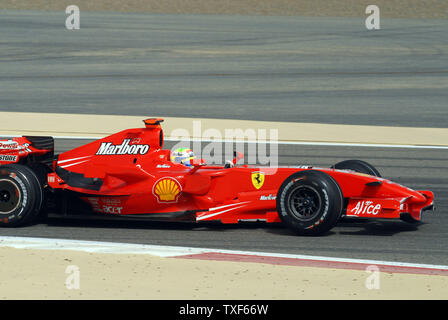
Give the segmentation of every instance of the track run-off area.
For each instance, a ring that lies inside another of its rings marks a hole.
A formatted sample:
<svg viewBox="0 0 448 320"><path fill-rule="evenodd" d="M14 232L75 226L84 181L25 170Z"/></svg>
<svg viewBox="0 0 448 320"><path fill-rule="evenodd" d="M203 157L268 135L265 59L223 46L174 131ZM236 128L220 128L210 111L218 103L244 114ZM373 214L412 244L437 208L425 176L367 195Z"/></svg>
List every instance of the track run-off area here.
<svg viewBox="0 0 448 320"><path fill-rule="evenodd" d="M117 255L141 263L151 261L160 267L169 257L182 259L172 263L177 266L187 263L190 269L189 282L196 278L196 286L191 282L185 286L193 290L195 298L225 298L235 290L235 275L239 276L242 269L253 280L243 280L250 284L235 297L243 299L251 297L258 292L254 284L262 281L266 287L273 286L279 289L278 282L262 274L280 274L294 268L302 268L296 285L288 287L285 278L282 291L263 291L260 298L348 298L443 298L448 261L447 251L448 237L445 231L448 226L448 193L443 172L447 172L447 146L410 144L412 140L397 140L395 145L383 140L381 144L356 143L344 140L344 133L340 130L340 136L329 134L334 140L330 142L310 142L297 131L295 137L300 141L267 141L266 150L275 150L279 165L313 165L327 167L341 160L359 158L374 164L384 177L416 189L428 189L436 194L436 211L426 213L421 224L409 224L403 221L343 220L327 235L320 237L299 237L280 224L244 223L237 225L225 225L213 223L185 223L138 221L115 219L69 219L52 216L29 227L0 229L0 250L25 259L33 258L36 252L48 262L63 256L62 265L73 262L94 264L111 259L116 263ZM60 116L58 123L51 132L55 137L56 153L61 153L94 140L114 131L99 125L92 131L82 126L89 126L89 116L69 115L36 114L44 122ZM142 283L134 286L132 297L158 299L185 298L185 293L171 290L169 286L154 290L153 275L148 275ZM372 274L369 268L377 268L389 287L378 291L367 289L365 281ZM125 124L137 128L142 119L125 119L116 117L116 123L106 116L96 115L96 121L109 124L115 131ZM216 268L228 268L234 263L234 274L225 272L227 282L207 283L215 276ZM123 276L115 269L108 278L102 277L102 283L110 286L115 295L119 287L110 284ZM165 148L171 148L180 142L170 136L171 127L167 118ZM80 297L81 292L61 290L50 291L56 296ZM27 133L35 131L32 122L22 121L18 128ZM188 132L196 119L171 119L182 123ZM404 283L412 283L425 289L417 291L404 290ZM245 129L263 127L256 122L247 122ZM82 291L89 297L96 292L88 280L89 291ZM183 141L184 146L191 146L201 137L191 137L193 141ZM76 130L81 130L86 136L68 137ZM324 284L307 278L328 278ZM222 129L238 127L224 121ZM244 150L257 141L243 143ZM89 279L95 279L88 266L82 267L89 270ZM194 272L198 268L206 268L199 275ZM164 277L170 277L171 272L163 271ZM221 287L223 291L219 293L211 289ZM201 149L211 142L200 143ZM22 113L24 120L31 115ZM23 252L17 248L34 250ZM151 250L140 250L147 245ZM161 279L162 273L155 277Z"/></svg>
<svg viewBox="0 0 448 320"><path fill-rule="evenodd" d="M298 237L281 225L246 223L236 225L173 223L142 221L50 218L28 227L0 229L0 257L12 263L4 265L2 271L10 276L0 282L0 299L28 298L259 299L348 299L369 298L447 299L447 278L444 272L448 262L448 186L448 137L446 104L448 86L446 64L447 22L443 20L395 19L384 20L382 30L368 34L360 18L265 17L99 13L84 13L81 30L71 33L64 28L65 15L57 12L19 11L1 11L0 66L0 136L49 135L56 137L56 154L123 129L142 126L142 119L163 116L167 148L171 148L181 137L200 141L207 129L277 130L277 141L267 141L268 150L275 144L279 165L313 165L327 167L346 159L362 159L379 168L382 176L415 189L432 190L435 194L436 211L425 213L422 223L413 225L400 221L342 220L328 235L320 237ZM179 259L148 252L142 255L132 251L90 250L99 242L119 246L157 246L162 251L173 247L205 255ZM82 281L80 290L68 290L65 285L67 266L78 266ZM381 284L373 290L366 283L371 265L379 267ZM333 263L308 265L290 263L288 258L340 262L348 268L337 268ZM399 272L400 266L444 271L439 273ZM46 247L39 240L57 245L64 241L73 241L72 246ZM190 133L188 137L172 134L181 127ZM247 257L267 255L272 257L256 260ZM200 123L200 130L195 131L194 122ZM73 250L77 243L82 250Z"/></svg>

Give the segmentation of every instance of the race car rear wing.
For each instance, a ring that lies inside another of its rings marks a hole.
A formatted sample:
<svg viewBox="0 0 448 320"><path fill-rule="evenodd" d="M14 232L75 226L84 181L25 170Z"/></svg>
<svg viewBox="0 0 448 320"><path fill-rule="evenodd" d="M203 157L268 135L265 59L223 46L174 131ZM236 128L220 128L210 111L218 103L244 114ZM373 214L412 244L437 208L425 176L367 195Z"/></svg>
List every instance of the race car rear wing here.
<svg viewBox="0 0 448 320"><path fill-rule="evenodd" d="M21 136L23 137L0 138L0 165L16 163L21 163L26 164L38 162L51 162L54 155L54 141L53 137L43 136Z"/></svg>

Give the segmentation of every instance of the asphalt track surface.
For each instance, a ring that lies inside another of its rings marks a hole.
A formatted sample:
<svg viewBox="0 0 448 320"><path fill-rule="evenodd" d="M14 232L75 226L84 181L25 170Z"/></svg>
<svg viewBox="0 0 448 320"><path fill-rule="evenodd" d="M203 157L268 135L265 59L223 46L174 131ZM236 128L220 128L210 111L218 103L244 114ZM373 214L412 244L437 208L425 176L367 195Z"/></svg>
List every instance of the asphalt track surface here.
<svg viewBox="0 0 448 320"><path fill-rule="evenodd" d="M66 12L5 11L0 11L0 110L5 111L111 114L263 120L328 123L428 127L447 127L448 75L448 20L381 19L381 30L366 31L364 18L341 18L181 15L81 12L81 30L68 31L65 27Z"/></svg>
<svg viewBox="0 0 448 320"><path fill-rule="evenodd" d="M37 237L117 242L241 250L365 259L444 265L448 265L448 189L446 182L448 175L448 150L354 147L279 145L278 151L280 165L310 164L327 167L339 161L347 159L363 159L375 165L385 177L415 189L430 190L435 193L436 212L425 212L423 222L419 224L409 224L402 221L382 220L343 220L325 236L317 237L304 237L295 235L281 224L249 223L233 225L137 221L129 221L51 218L32 226L9 229L0 229L0 236L14 236ZM56 148L58 153L71 149L87 142L86 140L56 140ZM171 148L175 142L167 142L165 148Z"/></svg>
<svg viewBox="0 0 448 320"><path fill-rule="evenodd" d="M170 15L94 13L81 12L81 29L76 31L65 30L65 12L0 11L0 111L78 113L214 118L425 127L447 127L448 75L448 20L382 19L382 30L367 31L361 18L248 17L242 16ZM448 189L446 182L448 177L447 150L281 145L279 151L281 165L309 164L327 166L344 159L357 158L372 162L386 177L416 189L435 191L437 212L425 214L423 224L412 225L399 221L343 221L324 237L298 237L280 225L267 225L262 223L235 225L206 225L125 221L104 221L53 219L29 227L0 230L0 235L93 240L260 251L448 265ZM85 141L58 140L57 146L59 153Z"/></svg>

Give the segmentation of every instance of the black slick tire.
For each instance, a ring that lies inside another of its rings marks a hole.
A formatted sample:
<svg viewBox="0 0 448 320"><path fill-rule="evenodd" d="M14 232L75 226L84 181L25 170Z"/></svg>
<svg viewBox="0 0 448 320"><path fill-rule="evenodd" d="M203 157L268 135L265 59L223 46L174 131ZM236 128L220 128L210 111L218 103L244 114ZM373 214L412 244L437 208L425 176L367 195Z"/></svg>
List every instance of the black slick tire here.
<svg viewBox="0 0 448 320"><path fill-rule="evenodd" d="M367 174L378 177L382 177L379 171L372 165L364 161L360 160L347 160L339 162L333 166L334 169L347 170L352 170L361 173Z"/></svg>
<svg viewBox="0 0 448 320"><path fill-rule="evenodd" d="M324 172L315 170L305 170L293 174L286 179L280 187L277 196L277 211L283 223L299 235L308 235L312 236L321 235L327 232L335 226L341 216L343 208L343 195L338 183L331 176Z"/></svg>
<svg viewBox="0 0 448 320"><path fill-rule="evenodd" d="M17 164L0 166L0 227L14 227L26 225L32 223L36 218L41 210L44 200L44 196L42 187L38 177L31 169L25 166Z"/></svg>

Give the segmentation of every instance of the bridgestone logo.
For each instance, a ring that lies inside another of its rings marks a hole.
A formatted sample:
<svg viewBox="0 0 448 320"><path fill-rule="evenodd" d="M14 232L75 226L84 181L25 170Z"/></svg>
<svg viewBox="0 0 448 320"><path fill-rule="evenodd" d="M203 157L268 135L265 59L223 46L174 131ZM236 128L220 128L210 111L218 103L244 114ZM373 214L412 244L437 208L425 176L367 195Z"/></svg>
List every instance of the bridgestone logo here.
<svg viewBox="0 0 448 320"><path fill-rule="evenodd" d="M150 146L145 144L136 144L130 145L130 139L126 139L119 145L115 145L110 142L102 142L96 154L97 155L138 155L138 154L142 155L146 154L149 150Z"/></svg>
<svg viewBox="0 0 448 320"><path fill-rule="evenodd" d="M18 157L19 156L5 155L1 155L0 157L0 161L11 162L16 162Z"/></svg>

